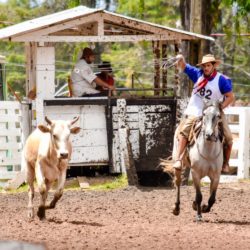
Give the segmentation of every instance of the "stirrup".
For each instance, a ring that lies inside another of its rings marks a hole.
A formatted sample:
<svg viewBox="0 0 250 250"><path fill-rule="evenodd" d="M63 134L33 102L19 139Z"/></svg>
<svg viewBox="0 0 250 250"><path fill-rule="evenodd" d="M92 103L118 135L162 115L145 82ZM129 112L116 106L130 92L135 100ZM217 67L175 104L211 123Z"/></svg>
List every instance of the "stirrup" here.
<svg viewBox="0 0 250 250"><path fill-rule="evenodd" d="M178 161L177 159L173 165L174 168L178 170L181 170L182 168L182 160L178 159Z"/></svg>

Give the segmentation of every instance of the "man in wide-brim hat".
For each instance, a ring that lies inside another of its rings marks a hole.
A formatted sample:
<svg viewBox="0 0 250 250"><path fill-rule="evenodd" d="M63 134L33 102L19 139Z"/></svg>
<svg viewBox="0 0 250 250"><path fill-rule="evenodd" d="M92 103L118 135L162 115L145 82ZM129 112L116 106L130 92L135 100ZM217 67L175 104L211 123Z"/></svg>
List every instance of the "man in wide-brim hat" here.
<svg viewBox="0 0 250 250"><path fill-rule="evenodd" d="M177 169L181 169L182 165L182 156L188 142L189 134L192 126L194 122L197 118L202 116L202 113L204 104L203 99L212 100L217 100L221 101L221 108L222 110L232 103L234 100L234 96L232 88L232 82L229 78L218 72L217 72L216 68L220 65L221 61L215 58L213 54L210 54L203 56L202 60L198 65L200 69L190 65L185 62L183 55L177 55L178 61L178 67L192 80L194 84L192 93L187 107L184 113L184 117L181 122L178 128L178 137L179 141L177 153L177 159L173 166ZM227 123L223 110L221 115L226 146L224 152L224 162L222 168L222 172L229 172L229 161L232 148L233 141L232 134Z"/></svg>
<svg viewBox="0 0 250 250"><path fill-rule="evenodd" d="M114 92L115 94L115 87L110 85L106 82L95 75L91 67L89 66L94 62L95 58L95 54L94 51L90 48L87 47L83 49L82 55L80 59L76 64L71 74L73 96L78 97L92 97L105 95L106 94L96 89L97 85L106 89Z"/></svg>

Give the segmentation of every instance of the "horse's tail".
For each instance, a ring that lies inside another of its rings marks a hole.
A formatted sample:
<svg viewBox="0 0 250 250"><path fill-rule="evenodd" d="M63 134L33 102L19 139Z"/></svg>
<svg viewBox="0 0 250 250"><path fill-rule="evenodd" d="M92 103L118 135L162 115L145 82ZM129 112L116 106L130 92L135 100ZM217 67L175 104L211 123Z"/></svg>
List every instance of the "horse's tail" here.
<svg viewBox="0 0 250 250"><path fill-rule="evenodd" d="M168 173L173 179L175 172L175 168L174 170L173 163L174 163L171 155L170 157L169 157L166 159L161 159L160 161L160 165L162 168L163 172L164 172Z"/></svg>

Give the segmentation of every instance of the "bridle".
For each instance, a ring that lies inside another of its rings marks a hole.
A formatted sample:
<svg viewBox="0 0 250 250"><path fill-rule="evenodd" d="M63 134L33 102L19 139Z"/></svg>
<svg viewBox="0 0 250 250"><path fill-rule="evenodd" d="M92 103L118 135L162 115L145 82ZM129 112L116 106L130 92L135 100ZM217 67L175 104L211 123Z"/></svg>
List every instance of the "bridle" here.
<svg viewBox="0 0 250 250"><path fill-rule="evenodd" d="M214 156L214 155L210 157L205 155L201 153L198 141L197 142L197 138L195 138L195 142L197 147L198 152L201 156L203 158L208 161L211 160L217 159L221 153L222 149L222 147L220 147L220 149L218 153ZM211 143L215 143L219 141L220 140L219 135L219 130L217 135L214 134L214 133L210 136L209 141L211 141ZM202 125L201 134L202 134L204 139L206 140L205 137L205 130L204 121L205 115L203 115L202 120ZM216 122L216 123L213 127L213 131L217 128L218 128L220 122L221 124L222 120L220 117Z"/></svg>

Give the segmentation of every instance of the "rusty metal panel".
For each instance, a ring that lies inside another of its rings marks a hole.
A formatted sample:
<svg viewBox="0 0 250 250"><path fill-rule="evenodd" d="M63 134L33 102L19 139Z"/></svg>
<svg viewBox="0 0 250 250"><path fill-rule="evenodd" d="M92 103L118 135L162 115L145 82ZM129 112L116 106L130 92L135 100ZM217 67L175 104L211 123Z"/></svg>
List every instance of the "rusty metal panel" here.
<svg viewBox="0 0 250 250"><path fill-rule="evenodd" d="M156 170L159 163L159 159L170 155L172 150L172 144L174 132L176 111L176 101L172 99L162 98L153 99L151 98L145 98L141 99L126 100L126 105L121 109L117 108L117 104L118 100L113 100L109 103L105 100L73 100L75 99L46 101L44 109L46 115L53 119L66 119L70 120L75 116L80 115L78 125L83 129L78 135L72 136L73 146L73 153L71 161L73 165L105 164L110 165L111 172L121 172L123 167L122 164L124 155L121 152L124 147L121 143L126 141L122 136L122 130L124 126L129 129L128 137L133 157L137 171L147 171ZM111 122L107 122L108 116ZM119 127L120 133L121 138L119 138Z"/></svg>
<svg viewBox="0 0 250 250"><path fill-rule="evenodd" d="M134 159L137 171L149 171L156 170L160 159L171 155L172 149L176 115L176 100L163 100L146 100L147 105L140 100L138 100L138 106L134 99L130 106L128 100L127 102L125 120L126 125L128 126L130 131L129 140L132 147L133 159ZM117 108L113 107L113 127L114 133L113 148L119 151L119 141L118 143L116 132L118 128ZM116 156L116 164L119 164L119 157ZM152 105L150 105L150 101L152 101Z"/></svg>

